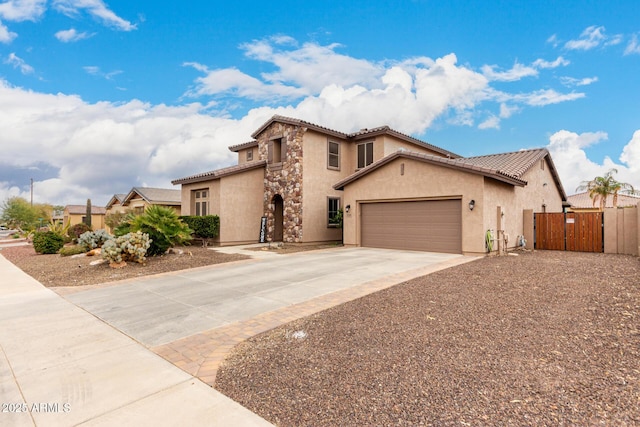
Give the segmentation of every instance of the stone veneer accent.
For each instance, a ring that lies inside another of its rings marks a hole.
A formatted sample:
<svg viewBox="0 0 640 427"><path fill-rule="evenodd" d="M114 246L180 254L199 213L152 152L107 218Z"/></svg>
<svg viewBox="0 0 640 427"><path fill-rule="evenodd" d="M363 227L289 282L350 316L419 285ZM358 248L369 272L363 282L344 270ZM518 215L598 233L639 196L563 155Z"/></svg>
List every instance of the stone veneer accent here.
<svg viewBox="0 0 640 427"><path fill-rule="evenodd" d="M273 241L275 226L274 218L275 206L272 201L275 195L280 195L283 200L283 242L298 243L303 241L302 207L302 193L303 189L302 172L302 160L303 156L302 141L306 128L280 123L274 123L258 136L258 150L260 159L268 160L268 146L271 139L283 138L286 143L286 156L280 167L268 164L265 169L264 188L264 197L263 202L265 215L267 219L267 237L269 241Z"/></svg>

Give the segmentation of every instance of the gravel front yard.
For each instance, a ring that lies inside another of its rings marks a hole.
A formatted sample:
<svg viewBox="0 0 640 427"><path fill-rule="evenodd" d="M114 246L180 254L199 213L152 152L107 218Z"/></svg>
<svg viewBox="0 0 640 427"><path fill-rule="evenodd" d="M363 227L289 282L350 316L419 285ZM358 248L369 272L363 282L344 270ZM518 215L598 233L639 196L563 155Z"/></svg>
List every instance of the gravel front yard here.
<svg viewBox="0 0 640 427"><path fill-rule="evenodd" d="M31 246L4 247L0 252L3 256L44 285L48 287L93 285L108 282L162 273L215 264L240 260L249 258L243 255L234 255L220 253L203 247L193 246L178 248L183 254L170 254L154 257L148 257L144 264L129 263L123 268L116 269L109 267L108 263L97 265L89 265L94 261L101 260L100 256L63 257L57 254L47 255L37 254Z"/></svg>
<svg viewBox="0 0 640 427"><path fill-rule="evenodd" d="M640 425L640 259L627 256L545 251L514 256L487 258L419 278L289 324L253 338L238 346L218 373L216 388L271 422L281 426L442 425L532 425Z"/></svg>

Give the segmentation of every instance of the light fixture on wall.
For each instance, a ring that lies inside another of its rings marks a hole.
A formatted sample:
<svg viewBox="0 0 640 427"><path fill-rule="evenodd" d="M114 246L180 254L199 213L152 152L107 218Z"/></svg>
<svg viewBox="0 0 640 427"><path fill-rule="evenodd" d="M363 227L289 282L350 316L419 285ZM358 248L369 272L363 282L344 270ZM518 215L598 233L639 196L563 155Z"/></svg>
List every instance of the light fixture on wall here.
<svg viewBox="0 0 640 427"><path fill-rule="evenodd" d="M469 203L469 209L472 211L474 209L475 205L475 200L472 199Z"/></svg>
<svg viewBox="0 0 640 427"><path fill-rule="evenodd" d="M350 213L349 212L351 208L351 207L350 205L346 205L345 210L346 213Z"/></svg>

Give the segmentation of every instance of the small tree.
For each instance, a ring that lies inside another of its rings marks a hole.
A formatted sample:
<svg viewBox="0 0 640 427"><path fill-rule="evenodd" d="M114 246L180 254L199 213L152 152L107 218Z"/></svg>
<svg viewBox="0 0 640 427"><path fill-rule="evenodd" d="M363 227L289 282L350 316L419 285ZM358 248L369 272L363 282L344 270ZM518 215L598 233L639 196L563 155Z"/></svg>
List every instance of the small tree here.
<svg viewBox="0 0 640 427"><path fill-rule="evenodd" d="M583 181L580 186L577 187L576 191L588 191L589 195L593 202L594 208L598 202L600 210L604 210L608 196L612 195L612 203L614 207L617 207L617 203L618 195L623 193L632 194L630 195L636 194L636 192L631 184L619 182L613 177L613 174L619 172L614 167L602 176L598 176L589 181Z"/></svg>
<svg viewBox="0 0 640 427"><path fill-rule="evenodd" d="M90 229L92 225L92 208L91 199L87 199L86 206L86 212L85 223Z"/></svg>
<svg viewBox="0 0 640 427"><path fill-rule="evenodd" d="M11 197L3 202L1 220L6 223L12 228L17 228L25 230L34 230L38 224L38 218L41 218L40 213L36 206L32 206L28 201L20 197Z"/></svg>

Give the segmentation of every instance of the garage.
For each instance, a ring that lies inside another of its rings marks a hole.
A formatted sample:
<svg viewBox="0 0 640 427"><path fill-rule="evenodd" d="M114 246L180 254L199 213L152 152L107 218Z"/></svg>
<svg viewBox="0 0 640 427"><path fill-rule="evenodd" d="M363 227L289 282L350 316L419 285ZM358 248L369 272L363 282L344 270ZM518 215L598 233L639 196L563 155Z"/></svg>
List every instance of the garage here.
<svg viewBox="0 0 640 427"><path fill-rule="evenodd" d="M361 203L361 246L379 248L451 253L462 253L462 219L461 200L457 199L450 200L406 201L389 202Z"/></svg>

